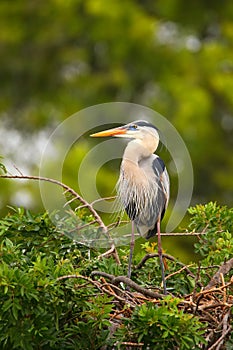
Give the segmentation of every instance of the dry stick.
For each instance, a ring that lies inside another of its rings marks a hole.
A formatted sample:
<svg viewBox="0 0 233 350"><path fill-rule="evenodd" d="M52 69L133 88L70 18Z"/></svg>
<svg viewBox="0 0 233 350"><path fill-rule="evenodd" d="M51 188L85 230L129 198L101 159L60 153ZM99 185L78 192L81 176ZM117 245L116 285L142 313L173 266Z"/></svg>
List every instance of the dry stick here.
<svg viewBox="0 0 233 350"><path fill-rule="evenodd" d="M219 268L219 265L213 265L209 266L200 266L200 270L205 270Z"/></svg>
<svg viewBox="0 0 233 350"><path fill-rule="evenodd" d="M101 284L99 282L89 278L89 277L84 276L80 275L72 274L74 275L67 275L61 276L56 279L56 281L59 281L67 279L75 278L79 279L83 279L94 286L95 287L100 291L102 292Z"/></svg>
<svg viewBox="0 0 233 350"><path fill-rule="evenodd" d="M75 274L71 274L73 275L66 275L58 277L56 280L59 281L67 279L78 278L82 277L82 276ZM85 277L84 279L86 279Z"/></svg>
<svg viewBox="0 0 233 350"><path fill-rule="evenodd" d="M133 297L125 291L124 291L115 285L111 283L106 283L102 285L101 286L102 290L108 294L115 297L119 301L126 303L126 299L128 304L130 304L131 308L132 306L134 307L136 303L135 300L135 298ZM112 295L108 288L107 289L105 288L110 286L113 289L120 294L116 294L115 291ZM119 296L122 295L124 296ZM126 297L127 295L127 298Z"/></svg>
<svg viewBox="0 0 233 350"><path fill-rule="evenodd" d="M15 165L13 165L17 172L22 176L23 176L23 174L18 167L14 164Z"/></svg>
<svg viewBox="0 0 233 350"><path fill-rule="evenodd" d="M101 281L101 282L105 282L101 285L101 288L107 293L109 290L109 295L111 295L117 298L119 298L119 295L114 292L117 291L119 292L117 293L123 294L127 294L127 301L128 303L132 302L131 306L135 306L135 305L137 301L137 297L136 299L134 295L133 298L128 292L124 291L115 285L111 283L108 283L102 276ZM120 300L125 302L126 300L126 298L124 298L120 297Z"/></svg>
<svg viewBox="0 0 233 350"><path fill-rule="evenodd" d="M231 280L231 281L223 286L217 288L207 289L209 290L204 290L200 292L197 294L196 295L197 300L196 301L196 308L194 313L196 313L199 309L200 308L199 305L202 298L206 295L219 292L219 293L222 292L226 288L227 288L233 284L233 280ZM225 306L228 306L228 304L225 304Z"/></svg>
<svg viewBox="0 0 233 350"><path fill-rule="evenodd" d="M126 342L120 342L120 345L125 345L133 347L139 347L137 346L141 347L144 346L144 343L140 343ZM117 342L116 346L118 344Z"/></svg>
<svg viewBox="0 0 233 350"><path fill-rule="evenodd" d="M184 270L188 269L188 267L193 265L194 264L189 264L191 265L184 266L180 269L170 274L165 277L166 280L174 276L175 275L180 273Z"/></svg>
<svg viewBox="0 0 233 350"><path fill-rule="evenodd" d="M227 293L226 295L227 291L224 287L223 292L223 302L226 303L227 299ZM220 276L222 282L222 286L225 286L225 282L223 273L221 273Z"/></svg>
<svg viewBox="0 0 233 350"><path fill-rule="evenodd" d="M204 291L200 291L197 295L197 296L201 296L210 294L214 292L222 292L223 289L227 288L232 285L233 285L233 278L231 281L222 286L213 288L207 290L207 289L202 290Z"/></svg>
<svg viewBox="0 0 233 350"><path fill-rule="evenodd" d="M216 346L218 343L218 348L217 346L216 350L220 350L221 349L221 345L224 343L224 339L230 332L232 328L230 325L226 330L227 331L224 331L222 335L214 345ZM215 349L212 347L208 349L211 350L212 348Z"/></svg>
<svg viewBox="0 0 233 350"><path fill-rule="evenodd" d="M103 201L111 200L116 198L116 196L111 196L109 197L105 197L97 199L91 202L91 204L92 206L97 203Z"/></svg>
<svg viewBox="0 0 233 350"><path fill-rule="evenodd" d="M75 197L71 199L64 204L64 207L68 206L70 204L76 200L78 199ZM67 191L66 189L65 194Z"/></svg>
<svg viewBox="0 0 233 350"><path fill-rule="evenodd" d="M97 276L101 276L106 278L110 280L112 284L116 284L117 285L122 282L123 283L137 291L152 298L159 299L163 298L164 295L163 295L159 293L153 292L144 288L140 286L136 283L127 277L123 276L119 276L115 277L116 276L100 271L93 271L91 274L92 277Z"/></svg>
<svg viewBox="0 0 233 350"><path fill-rule="evenodd" d="M103 276L102 279L101 277L102 287L107 287L107 288L111 293L112 291L113 296L115 293L112 287L113 287L115 286L107 282L105 278Z"/></svg>
<svg viewBox="0 0 233 350"><path fill-rule="evenodd" d="M112 223L107 226L109 231L111 231L119 226L123 224L127 224L130 222L126 220L120 221L119 219L119 221ZM125 237L123 238L125 238L129 237L130 239L132 234L128 234L123 236ZM135 232L135 238L136 236L140 237L140 234L136 234Z"/></svg>
<svg viewBox="0 0 233 350"><path fill-rule="evenodd" d="M111 197L106 197L97 199L91 202L90 205L92 206L96 203L101 201L108 200L115 198L115 196ZM83 206L77 206L79 207L75 208L76 212L78 210L86 207L86 205L81 205Z"/></svg>
<svg viewBox="0 0 233 350"><path fill-rule="evenodd" d="M232 305L229 304L225 302L221 303L217 303L209 304L208 305L204 304L200 306L199 305L198 311L202 311L208 309L212 309L212 308L216 309L218 307L226 307L231 308Z"/></svg>
<svg viewBox="0 0 233 350"><path fill-rule="evenodd" d="M107 286L105 285L100 285L100 287L102 291L110 296L114 296L114 298L115 298L120 302L125 302L125 298L122 297L116 294L117 293L112 294L111 291L110 292L108 288L104 288Z"/></svg>
<svg viewBox="0 0 233 350"><path fill-rule="evenodd" d="M233 267L233 258L230 259L222 264L219 269L214 275L211 279L207 286L203 289L206 290L210 289L216 285L221 282L221 274L224 275L228 273Z"/></svg>
<svg viewBox="0 0 233 350"><path fill-rule="evenodd" d="M224 321L224 328L221 337L207 350L212 350L216 349L216 350L220 349L220 348L224 341L224 339L226 336L231 330L232 328L230 324L228 328L227 325L227 321L229 316L229 312L223 317L225 318Z"/></svg>
<svg viewBox="0 0 233 350"><path fill-rule="evenodd" d="M118 253L114 244L112 244L110 249L104 253L98 256L98 259L104 258L104 257L108 258L109 256L113 255L113 256L115 259L117 264L120 265L121 265L121 264Z"/></svg>

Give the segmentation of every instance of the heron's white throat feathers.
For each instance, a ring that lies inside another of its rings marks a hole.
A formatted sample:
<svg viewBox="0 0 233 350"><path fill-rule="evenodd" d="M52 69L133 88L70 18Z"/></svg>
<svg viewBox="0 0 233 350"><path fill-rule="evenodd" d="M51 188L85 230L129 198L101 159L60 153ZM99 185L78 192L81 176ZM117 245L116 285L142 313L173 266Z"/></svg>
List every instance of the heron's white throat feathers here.
<svg viewBox="0 0 233 350"><path fill-rule="evenodd" d="M146 158L153 154L157 148L159 143L159 139L154 137L153 135L148 135L148 137L141 139L138 138L133 140L129 142L124 152L123 159L127 159L133 162L137 163L144 158Z"/></svg>

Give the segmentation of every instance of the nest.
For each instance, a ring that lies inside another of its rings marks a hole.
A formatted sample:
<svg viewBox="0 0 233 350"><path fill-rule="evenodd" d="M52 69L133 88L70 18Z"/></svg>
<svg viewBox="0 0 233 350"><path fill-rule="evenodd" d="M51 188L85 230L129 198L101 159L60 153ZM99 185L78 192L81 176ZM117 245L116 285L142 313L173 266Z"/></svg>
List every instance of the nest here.
<svg viewBox="0 0 233 350"><path fill-rule="evenodd" d="M233 283L233 276L229 282L225 283L224 277L233 267L233 258L221 265L217 272L213 276L207 286L201 288L201 291L196 292L196 287L192 293L183 297L178 306L187 313L197 316L203 324L205 328L204 338L206 339L206 344L201 348L204 350L221 350L226 349L225 345L230 335L232 329L231 322L231 309L233 305L233 295L232 291ZM122 317L130 317L136 305L141 305L146 302L151 302L159 305L164 295L142 287L130 279L124 276L116 276L100 271L92 271L92 283L102 292L112 296L116 306L111 317L113 328L120 324ZM125 342L126 349L141 349L144 344ZM124 290L123 285L127 287Z"/></svg>

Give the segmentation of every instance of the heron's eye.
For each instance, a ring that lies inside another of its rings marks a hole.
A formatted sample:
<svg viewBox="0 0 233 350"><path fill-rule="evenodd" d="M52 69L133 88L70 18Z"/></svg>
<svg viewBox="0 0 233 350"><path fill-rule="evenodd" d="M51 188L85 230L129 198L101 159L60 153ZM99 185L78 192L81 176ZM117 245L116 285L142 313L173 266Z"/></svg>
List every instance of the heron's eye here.
<svg viewBox="0 0 233 350"><path fill-rule="evenodd" d="M139 129L137 128L139 127L135 124L131 124L133 125L130 125L130 129L133 130Z"/></svg>

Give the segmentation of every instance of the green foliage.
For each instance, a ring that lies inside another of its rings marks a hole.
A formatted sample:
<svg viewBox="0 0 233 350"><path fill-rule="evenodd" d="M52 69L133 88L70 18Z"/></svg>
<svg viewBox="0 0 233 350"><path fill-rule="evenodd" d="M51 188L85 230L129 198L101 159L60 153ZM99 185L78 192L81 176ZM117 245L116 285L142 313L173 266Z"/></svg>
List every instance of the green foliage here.
<svg viewBox="0 0 233 350"><path fill-rule="evenodd" d="M200 271L201 278L204 285L208 283L209 279L209 274L213 265L221 265L222 263L233 257L233 208L229 208L225 206L220 206L215 203L211 202L205 205L198 205L188 210L191 215L189 229L196 231L203 232L203 235L200 235L198 242L194 245L195 249L203 258L201 262L202 266L208 268ZM231 270L226 278L227 282L233 274Z"/></svg>
<svg viewBox="0 0 233 350"><path fill-rule="evenodd" d="M20 208L0 221L1 242L0 269L0 306L1 310L0 325L0 343L2 349L56 349L60 348L69 349L98 349L104 342L108 334L109 316L112 306L110 297L100 295L93 299L97 301L95 308L89 296L94 293L93 288L79 289L78 284L83 284L82 280L75 281L71 280L61 282L57 279L61 276L87 271L90 263L87 257L87 250L56 231L47 214L35 215Z"/></svg>
<svg viewBox="0 0 233 350"><path fill-rule="evenodd" d="M233 209L225 206L220 206L215 203L211 202L205 205L198 205L195 207L189 209L189 213L192 215L190 223L189 229L205 233L199 237L199 242L195 244L196 251L202 255L206 259L206 263L211 264L219 264L225 260L229 259L233 254Z"/></svg>
<svg viewBox="0 0 233 350"><path fill-rule="evenodd" d="M198 268L197 264L191 264L188 269L178 261L166 259L167 268L166 273L168 290L174 295L165 297L161 300L146 301L133 308L129 299L124 301L124 306L101 288L90 277L92 271L97 270L117 276L126 274L128 259L128 247L119 247L118 251L122 265L117 265L113 257L106 259L98 259L100 252L90 249L71 240L53 225L47 213L35 214L21 208L11 208L11 212L0 222L0 349L32 350L37 349L80 349L100 350L104 345L106 350L127 349L123 343L142 343L142 349L178 349L183 350L198 349L206 343L205 338L207 326L204 320L192 314L191 309L184 308L184 298L200 288L196 282ZM225 257L232 256L232 209L211 203L203 206L199 206L190 209L191 218L190 227L196 231L205 229L206 234L201 237L195 248L202 253L204 258L199 273L199 282L205 285L209 282L209 276L206 272L210 264L216 265L223 262ZM132 279L144 288L157 289L161 281L159 263L156 258L148 260L140 269L134 266ZM156 252L156 243L144 243L141 248L147 253ZM138 264L142 256L142 252L134 255L134 264ZM85 211L79 215L87 222L91 222ZM230 280L231 272L225 278L226 282ZM125 287L118 285L119 290L125 291ZM117 324L112 321L117 313ZM232 340L230 337L227 344L231 345Z"/></svg>
<svg viewBox="0 0 233 350"><path fill-rule="evenodd" d="M181 300L170 297L165 297L160 306L152 303L143 304L142 306L136 307L130 319L124 320L123 325L117 329L115 337L118 342L118 349L121 349L121 342L128 341L143 343L142 349L152 349L156 350L179 349L181 350L198 349L198 344L205 343L205 341L202 335L204 333L203 326L199 321L197 317L193 317L192 315L186 314L181 310L179 310L178 305Z"/></svg>

